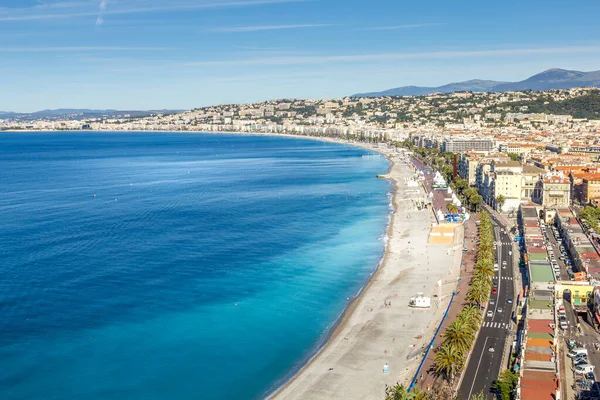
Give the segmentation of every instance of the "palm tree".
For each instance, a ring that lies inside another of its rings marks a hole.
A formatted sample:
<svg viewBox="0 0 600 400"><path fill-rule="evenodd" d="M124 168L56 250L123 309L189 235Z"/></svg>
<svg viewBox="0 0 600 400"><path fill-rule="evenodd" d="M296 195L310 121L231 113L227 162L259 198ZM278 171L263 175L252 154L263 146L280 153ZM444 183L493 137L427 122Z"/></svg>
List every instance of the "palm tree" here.
<svg viewBox="0 0 600 400"><path fill-rule="evenodd" d="M478 325L481 321L482 319L482 315L480 310L478 307L471 305L466 305L461 312L461 314L464 314L469 320Z"/></svg>
<svg viewBox="0 0 600 400"><path fill-rule="evenodd" d="M496 199L497 205L499 206L499 210L502 211L502 208L505 203L505 197L502 195L498 195Z"/></svg>
<svg viewBox="0 0 600 400"><path fill-rule="evenodd" d="M447 380L453 381L456 373L464 365L464 356L458 349L453 346L444 343L435 357L436 368L436 372L440 374L444 374Z"/></svg>
<svg viewBox="0 0 600 400"><path fill-rule="evenodd" d="M415 387L410 391L403 385L398 383L395 385L386 387L385 393L386 395L385 400L426 400L427 398L426 394L422 392L419 387Z"/></svg>
<svg viewBox="0 0 600 400"><path fill-rule="evenodd" d="M475 265L474 269L476 273L480 274L484 277L492 279L491 278L494 276L495 272L491 263L484 261L480 262L479 262Z"/></svg>
<svg viewBox="0 0 600 400"><path fill-rule="evenodd" d="M443 335L444 342L443 343L452 347L462 354L466 353L472 344L474 337L474 327L469 323L457 317L447 328Z"/></svg>
<svg viewBox="0 0 600 400"><path fill-rule="evenodd" d="M446 206L447 209L449 213L454 214L455 214L459 211L459 207L456 205L452 203L448 203Z"/></svg>
<svg viewBox="0 0 600 400"><path fill-rule="evenodd" d="M483 390L480 391L476 393L471 396L470 400L485 400L485 398Z"/></svg>

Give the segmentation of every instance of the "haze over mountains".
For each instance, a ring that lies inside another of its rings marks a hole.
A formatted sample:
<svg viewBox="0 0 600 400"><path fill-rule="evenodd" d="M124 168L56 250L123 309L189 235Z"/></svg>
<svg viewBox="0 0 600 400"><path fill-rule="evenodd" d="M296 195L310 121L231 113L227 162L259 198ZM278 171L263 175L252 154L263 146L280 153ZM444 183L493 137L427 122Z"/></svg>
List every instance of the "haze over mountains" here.
<svg viewBox="0 0 600 400"><path fill-rule="evenodd" d="M56 109L54 110L45 110L29 113L21 113L5 111L0 111L0 119L31 120L45 119L52 120L76 120L94 118L121 118L126 116L133 117L140 117L149 116L155 114L172 114L183 110L114 110L110 109L104 110L80 109Z"/></svg>
<svg viewBox="0 0 600 400"><path fill-rule="evenodd" d="M406 86L394 88L379 92L361 93L353 95L352 97L371 97L394 96L403 96L426 95L434 93L450 93L460 91L485 92L500 92L509 91L567 89L579 87L600 87L600 71L584 72L571 70L557 69L549 69L522 81L516 82L506 82L474 79L462 82L452 83L437 87Z"/></svg>

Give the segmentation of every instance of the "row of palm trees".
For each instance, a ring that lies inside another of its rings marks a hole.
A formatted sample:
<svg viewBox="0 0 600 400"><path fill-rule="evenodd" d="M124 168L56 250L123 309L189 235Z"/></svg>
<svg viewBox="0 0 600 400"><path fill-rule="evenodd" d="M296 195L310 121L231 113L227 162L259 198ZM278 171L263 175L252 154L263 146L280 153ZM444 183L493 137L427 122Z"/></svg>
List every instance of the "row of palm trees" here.
<svg viewBox="0 0 600 400"><path fill-rule="evenodd" d="M466 296L467 303L452 323L448 326L443 335L443 343L435 357L435 364L436 372L452 384L458 372L463 368L468 353L474 343L475 337L482 321L481 305L488 301L492 287L492 279L494 275L494 244L493 229L490 217L487 213L482 213L480 217L479 236L479 243L474 276Z"/></svg>

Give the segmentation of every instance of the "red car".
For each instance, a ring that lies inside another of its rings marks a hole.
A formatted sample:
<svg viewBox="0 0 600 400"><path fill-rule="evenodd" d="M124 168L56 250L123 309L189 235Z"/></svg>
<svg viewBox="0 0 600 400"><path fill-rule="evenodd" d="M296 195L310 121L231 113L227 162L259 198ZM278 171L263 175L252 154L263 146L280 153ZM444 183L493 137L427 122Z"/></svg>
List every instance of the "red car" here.
<svg viewBox="0 0 600 400"><path fill-rule="evenodd" d="M491 292L492 296L493 295L497 294L497 289L495 288L493 288Z"/></svg>

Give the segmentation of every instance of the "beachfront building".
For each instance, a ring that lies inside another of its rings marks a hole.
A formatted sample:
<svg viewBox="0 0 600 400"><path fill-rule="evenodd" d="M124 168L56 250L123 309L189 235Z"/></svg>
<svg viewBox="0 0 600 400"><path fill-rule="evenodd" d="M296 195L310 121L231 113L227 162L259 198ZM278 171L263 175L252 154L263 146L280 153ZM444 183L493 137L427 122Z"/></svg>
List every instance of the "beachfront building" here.
<svg viewBox="0 0 600 400"><path fill-rule="evenodd" d="M546 207L559 208L564 208L569 207L571 200L571 184L569 178L565 176L562 172L556 172L552 173L548 173L542 178L543 198L542 204Z"/></svg>
<svg viewBox="0 0 600 400"><path fill-rule="evenodd" d="M521 203L522 179L522 168L519 161L508 161L504 162L493 162L491 169L493 176L492 193L488 194L489 205L499 210L497 202L498 197L502 196L505 200L501 211L517 210Z"/></svg>
<svg viewBox="0 0 600 400"><path fill-rule="evenodd" d="M477 169L479 164L483 157L483 153L472 152L468 152L461 155L458 167L459 176L467 181L469 186L475 186L477 182Z"/></svg>
<svg viewBox="0 0 600 400"><path fill-rule="evenodd" d="M493 141L489 139L484 139L464 137L447 137L442 141L441 149L443 152L462 153L470 151L487 152L493 151L495 147Z"/></svg>

